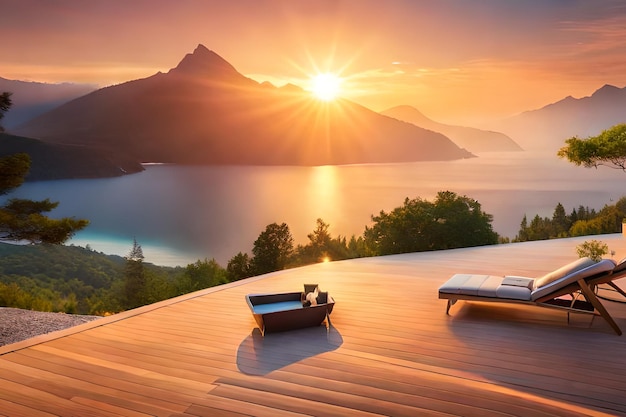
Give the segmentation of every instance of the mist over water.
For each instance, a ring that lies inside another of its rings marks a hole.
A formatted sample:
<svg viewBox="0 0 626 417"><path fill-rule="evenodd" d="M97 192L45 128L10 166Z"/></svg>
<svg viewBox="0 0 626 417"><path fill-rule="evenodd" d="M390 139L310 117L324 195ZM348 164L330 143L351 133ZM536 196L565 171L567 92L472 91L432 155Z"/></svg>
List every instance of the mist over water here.
<svg viewBox="0 0 626 417"><path fill-rule="evenodd" d="M90 225L69 242L109 254L127 255L135 237L144 250L146 261L161 265L186 265L199 259L214 258L223 266L238 252L251 252L254 241L269 223L287 223L296 243L306 244L318 217L330 224L332 236L361 236L366 225L371 225L371 216L402 205L406 197L432 200L438 191L448 190L477 200L485 211L494 216L493 227L501 236L515 237L524 213L530 220L537 214L550 217L557 203L562 203L567 213L581 205L599 209L626 194L626 173L608 168L588 169L574 166L550 154L513 152L485 154L477 158L456 161L309 167L223 166L195 166L149 165L143 173L108 179L47 181L25 184L7 197L39 199L47 198L60 202L52 217L72 216L89 219Z"/></svg>

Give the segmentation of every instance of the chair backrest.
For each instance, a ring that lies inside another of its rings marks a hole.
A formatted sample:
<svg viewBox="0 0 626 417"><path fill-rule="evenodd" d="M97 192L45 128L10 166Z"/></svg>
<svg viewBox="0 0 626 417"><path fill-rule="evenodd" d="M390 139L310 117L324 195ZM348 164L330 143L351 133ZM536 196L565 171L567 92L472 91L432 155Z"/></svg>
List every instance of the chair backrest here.
<svg viewBox="0 0 626 417"><path fill-rule="evenodd" d="M584 257L578 259L551 272L541 277L535 279L535 289L540 288L564 277L572 273L583 269L595 264L596 262L588 257Z"/></svg>
<svg viewBox="0 0 626 417"><path fill-rule="evenodd" d="M597 275L603 273L610 273L616 266L615 262L610 259L604 259L598 262L594 261L589 258L581 258L564 266L535 280L535 287L531 294L531 299L535 300L579 280L579 279Z"/></svg>
<svg viewBox="0 0 626 417"><path fill-rule="evenodd" d="M626 274L626 258L623 258L623 259L619 261L613 270L613 274L618 275L616 274L623 275L625 272Z"/></svg>

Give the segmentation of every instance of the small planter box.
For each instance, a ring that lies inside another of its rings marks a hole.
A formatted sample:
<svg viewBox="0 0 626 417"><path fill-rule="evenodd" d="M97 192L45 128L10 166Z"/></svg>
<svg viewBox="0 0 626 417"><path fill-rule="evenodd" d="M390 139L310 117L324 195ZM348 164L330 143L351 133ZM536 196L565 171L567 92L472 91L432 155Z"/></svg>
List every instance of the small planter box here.
<svg viewBox="0 0 626 417"><path fill-rule="evenodd" d="M246 301L260 330L264 335L268 333L285 331L307 327L320 326L326 319L330 325L329 316L334 308L334 301L330 295L326 292L318 292L317 305L305 306L305 292L293 292L289 293L263 294L252 294L246 295Z"/></svg>

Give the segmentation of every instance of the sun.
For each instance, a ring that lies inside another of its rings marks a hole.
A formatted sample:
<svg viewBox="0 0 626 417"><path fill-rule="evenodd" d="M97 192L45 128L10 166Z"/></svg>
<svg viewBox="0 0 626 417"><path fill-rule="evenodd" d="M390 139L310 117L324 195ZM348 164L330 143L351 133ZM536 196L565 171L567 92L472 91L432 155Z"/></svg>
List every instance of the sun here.
<svg viewBox="0 0 626 417"><path fill-rule="evenodd" d="M339 76L331 73L323 73L315 75L311 80L311 89L313 94L319 99L325 101L331 101L337 98L340 92L342 80Z"/></svg>

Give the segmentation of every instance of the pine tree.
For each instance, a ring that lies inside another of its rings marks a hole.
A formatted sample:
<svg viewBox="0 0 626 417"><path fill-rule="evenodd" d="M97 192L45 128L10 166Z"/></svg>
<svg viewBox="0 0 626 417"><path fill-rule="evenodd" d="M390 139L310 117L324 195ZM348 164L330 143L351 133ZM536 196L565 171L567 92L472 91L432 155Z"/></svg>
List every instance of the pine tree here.
<svg viewBox="0 0 626 417"><path fill-rule="evenodd" d="M559 202L555 208L552 219L553 232L551 237L567 237L569 229L571 225L568 219L563 205Z"/></svg>
<svg viewBox="0 0 626 417"><path fill-rule="evenodd" d="M8 92L2 92L4 93L0 93L0 122L4 116L4 115L10 108L12 104L11 97L12 93ZM0 132L4 132L4 129L0 123Z"/></svg>
<svg viewBox="0 0 626 417"><path fill-rule="evenodd" d="M133 240L133 246L127 257L127 259L135 261L143 261L144 257L142 248L138 243L135 237Z"/></svg>
<svg viewBox="0 0 626 417"><path fill-rule="evenodd" d="M529 240L528 231L528 223L526 214L524 214L523 218L520 225L520 229L518 233L517 240L521 242L527 241Z"/></svg>
<svg viewBox="0 0 626 417"><path fill-rule="evenodd" d="M36 244L40 243L61 244L68 240L74 233L84 228L90 223L86 220L70 218L52 219L44 215L58 206L58 202L53 202L48 199L37 201L13 198L0 205L0 240L19 241L24 240ZM0 196L5 195L22 185L30 169L31 159L27 153L16 153L16 154L0 157ZM9 92L0 93L0 121L12 105ZM0 124L0 132L4 131Z"/></svg>
<svg viewBox="0 0 626 417"><path fill-rule="evenodd" d="M146 304L147 298L147 290L146 285L147 281L143 261L144 257L142 249L135 237L133 241L133 246L126 259L124 275L125 283L124 289L125 307L129 309L135 308Z"/></svg>

